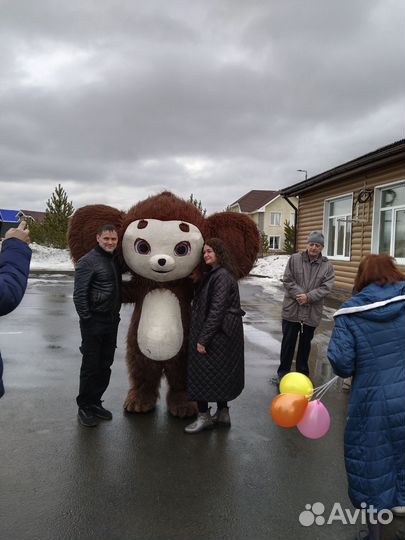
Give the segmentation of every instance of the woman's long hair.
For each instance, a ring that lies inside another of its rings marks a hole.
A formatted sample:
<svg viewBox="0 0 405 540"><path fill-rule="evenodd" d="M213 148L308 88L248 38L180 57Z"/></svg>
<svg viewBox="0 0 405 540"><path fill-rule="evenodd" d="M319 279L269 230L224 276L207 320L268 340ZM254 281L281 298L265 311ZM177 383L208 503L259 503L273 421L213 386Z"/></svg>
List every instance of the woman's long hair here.
<svg viewBox="0 0 405 540"><path fill-rule="evenodd" d="M230 253L221 239L217 238L212 238L205 241L204 244L212 248L216 256L218 264L222 266L228 270L236 279L238 275L238 272L234 261ZM204 264L204 268L205 270L209 269L209 266Z"/></svg>
<svg viewBox="0 0 405 540"><path fill-rule="evenodd" d="M394 283L405 280L405 275L396 267L394 258L385 254L379 255L371 254L366 256L361 260L354 283L354 290L359 293L363 288L372 283L375 283L381 286Z"/></svg>

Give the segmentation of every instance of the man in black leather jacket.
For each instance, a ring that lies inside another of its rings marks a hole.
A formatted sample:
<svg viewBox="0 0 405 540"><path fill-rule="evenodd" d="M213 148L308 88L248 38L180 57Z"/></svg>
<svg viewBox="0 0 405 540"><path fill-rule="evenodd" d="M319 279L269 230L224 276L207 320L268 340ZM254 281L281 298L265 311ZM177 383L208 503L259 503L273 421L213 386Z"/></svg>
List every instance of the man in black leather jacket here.
<svg viewBox="0 0 405 540"><path fill-rule="evenodd" d="M115 258L114 253L118 243L118 235L115 225L106 224L99 228L96 236L97 246L78 261L75 271L74 291L73 298L76 310L80 318L82 365L81 364L79 394L76 399L79 408L78 417L81 424L87 427L93 427L98 425L97 418L112 420L112 414L102 406L101 398L109 383L116 345L118 326L120 319L119 313L121 305L121 273Z"/></svg>

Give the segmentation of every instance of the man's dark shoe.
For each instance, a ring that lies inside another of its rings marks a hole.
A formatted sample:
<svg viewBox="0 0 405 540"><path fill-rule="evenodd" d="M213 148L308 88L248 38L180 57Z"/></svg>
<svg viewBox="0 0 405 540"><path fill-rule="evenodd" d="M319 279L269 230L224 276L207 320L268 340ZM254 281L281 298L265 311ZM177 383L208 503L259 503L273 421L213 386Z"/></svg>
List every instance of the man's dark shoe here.
<svg viewBox="0 0 405 540"><path fill-rule="evenodd" d="M112 420L113 416L111 412L106 409L100 404L96 405L91 405L91 409L94 415L98 418L105 420Z"/></svg>
<svg viewBox="0 0 405 540"><path fill-rule="evenodd" d="M98 424L97 420L91 408L87 407L83 407L78 409L78 417L79 421L83 426L88 427L96 427Z"/></svg>

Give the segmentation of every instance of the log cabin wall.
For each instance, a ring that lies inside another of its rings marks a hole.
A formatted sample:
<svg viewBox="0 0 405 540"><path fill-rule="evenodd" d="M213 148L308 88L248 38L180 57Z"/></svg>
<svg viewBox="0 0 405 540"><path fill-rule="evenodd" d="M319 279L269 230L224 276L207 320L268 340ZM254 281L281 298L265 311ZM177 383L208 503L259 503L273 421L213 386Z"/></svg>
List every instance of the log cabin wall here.
<svg viewBox="0 0 405 540"><path fill-rule="evenodd" d="M324 212L325 200L347 194L353 194L352 223L352 230L350 260L335 260L329 257L335 268L336 276L335 289L348 292L352 290L354 280L360 260L365 255L371 252L373 216L374 191L377 186L381 186L403 180L405 176L405 163L401 162L372 171L360 174L353 173L353 175L342 179L337 178L326 186L316 187L300 195L299 200L297 231L297 246L300 251L306 249L306 241L310 232L314 230L324 230ZM367 189L373 189L373 195L366 203L356 203L359 192Z"/></svg>

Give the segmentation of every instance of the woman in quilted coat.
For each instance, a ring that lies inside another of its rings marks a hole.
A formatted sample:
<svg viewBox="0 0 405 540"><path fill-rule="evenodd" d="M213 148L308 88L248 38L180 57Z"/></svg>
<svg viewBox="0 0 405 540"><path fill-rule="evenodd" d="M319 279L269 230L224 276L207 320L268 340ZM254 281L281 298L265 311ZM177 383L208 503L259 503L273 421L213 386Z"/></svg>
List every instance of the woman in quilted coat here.
<svg viewBox="0 0 405 540"><path fill-rule="evenodd" d="M228 401L235 399L242 391L244 386L244 343L242 319L244 313L240 306L240 299L235 267L222 241L216 237L206 241L203 250L204 261L209 269L203 276L196 289L192 310L189 346L188 382L187 389L189 399L197 402L199 411L196 421L185 428L185 433L195 433L212 428L216 425L230 426ZM217 401L217 411L212 417L207 406L210 401Z"/></svg>
<svg viewBox="0 0 405 540"><path fill-rule="evenodd" d="M362 537L376 540L382 538L382 525L376 521L376 512L385 509L400 513L405 510L405 480L404 476L405 430L405 275L396 268L393 258L386 255L367 255L361 263L354 283L357 294L345 303L335 314L335 324L328 350L328 358L336 374L342 377L353 376L352 389L345 434L345 462L348 478L350 499L356 508L360 508L363 502L368 507L368 535Z"/></svg>

